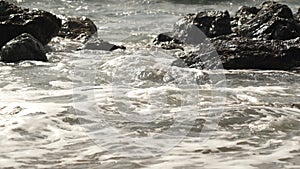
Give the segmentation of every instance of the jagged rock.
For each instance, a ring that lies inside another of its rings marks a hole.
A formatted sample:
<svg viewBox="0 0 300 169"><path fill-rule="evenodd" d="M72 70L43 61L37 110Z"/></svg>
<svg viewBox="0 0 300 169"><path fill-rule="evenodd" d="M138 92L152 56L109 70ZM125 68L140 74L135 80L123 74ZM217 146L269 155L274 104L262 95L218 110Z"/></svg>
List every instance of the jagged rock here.
<svg viewBox="0 0 300 169"><path fill-rule="evenodd" d="M255 7L241 6L237 12L236 13L235 17L234 17L232 22L231 23L233 27L235 27L239 26L239 27L251 20L256 16L259 11L259 9Z"/></svg>
<svg viewBox="0 0 300 169"><path fill-rule="evenodd" d="M218 40L214 42L214 45L221 58L223 67L227 69L271 69L288 70L300 65L300 38L295 39L291 40L282 41L278 40L256 40L244 38L232 38L234 39L222 40Z"/></svg>
<svg viewBox="0 0 300 169"><path fill-rule="evenodd" d="M79 50L85 49L90 50L96 50L113 51L119 49L125 50L126 48L127 47L120 45L122 46L115 45L108 42L104 41L100 39L93 39L89 41L81 48Z"/></svg>
<svg viewBox="0 0 300 169"><path fill-rule="evenodd" d="M225 37L220 38L212 40L214 45L210 46L202 46L204 45L197 46L196 50L190 52L184 55L182 58L187 65L187 66L196 68L205 69L218 69L222 68L229 69L257 69L280 70L288 70L300 65L300 38L295 39L291 40L282 41L276 40L257 40L245 38L237 37L231 38Z"/></svg>
<svg viewBox="0 0 300 169"><path fill-rule="evenodd" d="M26 60L47 61L46 52L46 51L43 45L35 38L32 35L25 33L18 36L10 41L4 46L1 48L0 53L0 61L10 63L15 62L13 63L18 62Z"/></svg>
<svg viewBox="0 0 300 169"><path fill-rule="evenodd" d="M190 52L186 54L182 58L188 67L203 69L249 69L274 70L289 70L295 67L300 65L300 52L299 43L296 47L289 44L295 42L285 42L273 41L269 40L265 41L260 41L248 39L235 38L237 39L225 41L221 39L219 42L215 43L216 49L212 49L210 51L204 52L200 50ZM178 61L174 62L178 64ZM216 54L215 50L218 52Z"/></svg>
<svg viewBox="0 0 300 169"><path fill-rule="evenodd" d="M186 16L182 18L177 22L175 24L173 32L173 36L177 39L183 42L190 43L194 44L199 43L206 37L211 37L209 38L217 37L217 36L230 34L232 32L230 22L230 16L228 12L229 11L204 11L206 12L201 12L194 14L189 14Z"/></svg>
<svg viewBox="0 0 300 169"><path fill-rule="evenodd" d="M185 17L179 20L175 25L174 31L164 36L160 35L155 39L154 44L162 47L165 49L174 49L173 46L180 45L184 51L179 59L172 64L179 66L185 66L202 69L272 69L289 70L300 66L300 28L299 24L300 12L294 15L289 7L272 1L267 1L262 4L260 8L243 6L237 12L230 22L233 32L225 31L214 31L219 33L213 34L210 32L214 27L214 30L223 30L224 26L221 24L213 24L209 17L202 18L197 21L197 14L189 14ZM225 27L229 28L227 19L228 17L225 11L222 16L217 10L215 13L226 22ZM211 16L210 12L203 12L200 16ZM197 25L198 22L202 26L193 26L192 30L190 25ZM202 36L205 33L209 38ZM192 41L195 43L188 43Z"/></svg>
<svg viewBox="0 0 300 169"><path fill-rule="evenodd" d="M64 24L62 26L59 32L58 36L65 38L73 39L78 40L82 40L80 41L86 42L91 36L97 32L97 28L95 24L94 24L92 20L86 17L68 17Z"/></svg>
<svg viewBox="0 0 300 169"><path fill-rule="evenodd" d="M283 5L272 1L268 1L263 3L260 9L254 18L240 27L238 32L240 36L244 36L248 38L257 38L270 40L274 39L279 40L286 40L293 39L300 36L300 27L295 19L291 10L287 5Z"/></svg>
<svg viewBox="0 0 300 169"><path fill-rule="evenodd" d="M19 35L23 33L28 33L32 35L44 45L50 41L52 37L56 36L61 26L61 20L54 15L48 12L40 10L34 10L24 9L17 6L13 4L0 0L0 36L1 34L0 43L0 48L4 45L9 41Z"/></svg>

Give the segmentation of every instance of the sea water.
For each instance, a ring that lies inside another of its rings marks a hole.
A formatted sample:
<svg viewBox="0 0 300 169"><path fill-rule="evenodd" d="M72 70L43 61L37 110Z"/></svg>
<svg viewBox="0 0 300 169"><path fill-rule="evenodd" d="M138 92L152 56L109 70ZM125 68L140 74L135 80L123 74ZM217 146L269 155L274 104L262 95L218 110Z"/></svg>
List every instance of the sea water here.
<svg viewBox="0 0 300 169"><path fill-rule="evenodd" d="M80 42L55 38L51 43L53 51L47 54L49 62L26 61L16 64L8 64L0 63L0 146L0 168L133 168L187 168L218 169L222 168L251 169L280 169L285 168L300 169L300 74L295 71L225 70L201 70L171 66L176 57L168 52L151 46L151 41L158 33L170 31L177 19L186 14L209 9L218 10L228 10L232 14L242 5L256 5L262 3L256 0L238 1L184 1L140 0L39 0L19 0L14 2L23 7L44 9L62 16L85 16L91 18L98 26L98 37L112 43L125 45L128 49L111 52L92 50L73 50L81 45ZM300 4L297 0L283 2L290 5L295 13Z"/></svg>

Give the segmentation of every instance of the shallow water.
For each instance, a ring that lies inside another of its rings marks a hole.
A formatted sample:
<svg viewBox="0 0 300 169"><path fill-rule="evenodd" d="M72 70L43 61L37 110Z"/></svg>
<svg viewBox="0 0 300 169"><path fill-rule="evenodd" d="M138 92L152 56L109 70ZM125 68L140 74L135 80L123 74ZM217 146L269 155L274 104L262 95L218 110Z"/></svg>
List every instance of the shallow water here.
<svg viewBox="0 0 300 169"><path fill-rule="evenodd" d="M165 51L147 45L157 33L171 30L173 24L181 15L205 9L226 9L233 13L241 4L256 4L260 1L228 2L224 1L187 4L182 1L175 3L166 1L110 0L100 1L93 0L80 1L52 0L46 1L20 0L19 4L26 7L46 9L61 15L83 15L92 18L99 28L98 35L102 39L119 44L124 44L129 50L110 52L85 50L77 51L72 50L81 45L77 42L57 39L53 44L55 51L48 54L49 63L27 61L17 64L0 64L0 89L1 93L0 104L0 168L10 167L15 168L163 168L198 168L211 169L228 168L263 169L300 168L300 74L295 72L246 70L199 70L169 66L176 59ZM299 1L289 1L295 12Z"/></svg>

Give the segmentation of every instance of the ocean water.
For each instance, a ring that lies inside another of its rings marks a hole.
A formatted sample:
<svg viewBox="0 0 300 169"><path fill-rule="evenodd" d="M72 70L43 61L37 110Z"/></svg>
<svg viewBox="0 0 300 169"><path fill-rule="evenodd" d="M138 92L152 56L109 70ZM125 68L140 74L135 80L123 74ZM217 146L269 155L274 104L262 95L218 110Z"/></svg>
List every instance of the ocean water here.
<svg viewBox="0 0 300 169"><path fill-rule="evenodd" d="M150 46L152 39L159 33L169 31L177 19L186 14L207 9L228 10L233 13L242 5L254 5L262 3L256 0L237 1L212 1L200 0L196 1L152 0L43 0L19 0L14 2L25 7L42 9L66 16L74 15L90 17L97 25L99 38L118 44L124 44L127 48L126 52L121 50L110 52L91 50L75 51L76 48L81 46L80 42L55 38L51 43L53 51L48 54L49 63L29 61L13 64L0 63L0 168L117 168L135 168L154 169L158 168L177 169L192 169L196 168L211 169L231 168L236 169L300 169L300 74L295 71L225 70L200 70L170 66L176 58L169 52ZM285 1L296 13L300 1Z"/></svg>

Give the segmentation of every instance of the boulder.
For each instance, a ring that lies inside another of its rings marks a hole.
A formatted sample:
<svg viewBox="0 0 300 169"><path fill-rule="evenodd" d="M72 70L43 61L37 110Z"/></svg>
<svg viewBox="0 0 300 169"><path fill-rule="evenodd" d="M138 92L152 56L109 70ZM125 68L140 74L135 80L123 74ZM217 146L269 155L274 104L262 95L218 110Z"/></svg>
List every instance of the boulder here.
<svg viewBox="0 0 300 169"><path fill-rule="evenodd" d="M178 66L185 66L202 69L270 69L289 70L300 66L300 28L299 24L300 12L294 15L288 6L276 2L268 1L263 3L260 8L243 6L237 12L235 16L231 18L227 12L221 12L217 11L213 12L208 11L195 14L189 14L185 17L180 19L176 24L173 32L166 34L161 34L154 40L154 44L166 49L175 49L179 46L185 51L181 53L181 57L172 64ZM228 18L230 17L230 22L228 26ZM219 22L216 20L222 20Z"/></svg>
<svg viewBox="0 0 300 169"><path fill-rule="evenodd" d="M251 20L256 16L259 11L259 9L255 7L241 6L238 10L233 18L231 24L233 28L234 26L233 30L235 33L235 30L238 30L234 28L238 27L240 27L242 26Z"/></svg>
<svg viewBox="0 0 300 169"><path fill-rule="evenodd" d="M300 27L291 10L287 5L280 4L272 1L268 1L263 3L260 9L257 13L252 19L245 23L240 26L238 33L240 35L249 38L256 38L270 40L286 40L293 39L300 36Z"/></svg>
<svg viewBox="0 0 300 169"><path fill-rule="evenodd" d="M80 40L84 42L86 42L91 36L97 32L97 28L95 24L94 24L92 20L86 17L68 17L65 22L62 26L58 34L59 37L67 38L69 39Z"/></svg>
<svg viewBox="0 0 300 169"><path fill-rule="evenodd" d="M46 45L50 41L52 37L56 36L61 26L61 20L54 15L48 12L40 10L34 10L24 9L17 6L13 4L0 0L0 32L1 36L0 43L0 48L4 45L9 41L19 35L23 33L28 33L32 35L44 45Z"/></svg>
<svg viewBox="0 0 300 169"><path fill-rule="evenodd" d="M203 38L207 37L211 38L216 37L222 35L226 35L232 33L230 21L231 21L228 11L204 11L206 12L201 12L194 14L189 14L186 16L182 18L177 22L175 23L173 32L173 36L183 42L189 43L193 44L200 43Z"/></svg>
<svg viewBox="0 0 300 169"><path fill-rule="evenodd" d="M213 44L221 59L223 67L226 69L257 69L280 70L288 70L300 65L300 38L289 40L284 41L278 40L259 40L244 38L240 38L236 37L231 39L222 39L214 41Z"/></svg>
<svg viewBox="0 0 300 169"><path fill-rule="evenodd" d="M23 33L10 41L0 49L0 61L8 63L10 63L14 62L14 63L26 60L45 61L47 61L46 52L46 51L43 45L35 38L31 35L27 33Z"/></svg>
<svg viewBox="0 0 300 169"><path fill-rule="evenodd" d="M214 45L198 45L195 50L183 55L181 59L185 62L188 67L203 69L218 69L222 68L229 69L250 69L273 70L289 70L300 65L300 38L295 38L297 39L283 41L275 40L259 40L244 38L236 37L232 38L225 37L221 38L212 40ZM173 63L180 63L178 60Z"/></svg>

